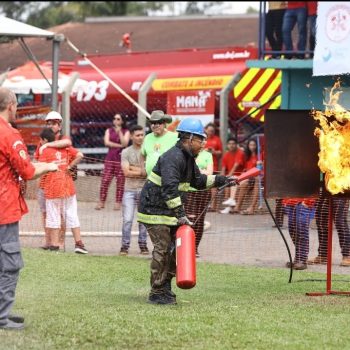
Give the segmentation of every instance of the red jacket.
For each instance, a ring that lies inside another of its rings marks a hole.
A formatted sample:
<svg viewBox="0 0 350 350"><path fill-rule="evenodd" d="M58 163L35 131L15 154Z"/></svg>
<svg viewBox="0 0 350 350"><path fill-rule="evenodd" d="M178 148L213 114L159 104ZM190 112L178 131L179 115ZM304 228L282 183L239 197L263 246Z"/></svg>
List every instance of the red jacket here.
<svg viewBox="0 0 350 350"><path fill-rule="evenodd" d="M13 128L0 116L0 203L0 225L8 224L17 222L21 219L22 215L28 212L28 208L20 191L19 178L20 177L25 180L30 179L34 176L35 170L34 166L31 164L27 149L21 136L18 130Z"/></svg>

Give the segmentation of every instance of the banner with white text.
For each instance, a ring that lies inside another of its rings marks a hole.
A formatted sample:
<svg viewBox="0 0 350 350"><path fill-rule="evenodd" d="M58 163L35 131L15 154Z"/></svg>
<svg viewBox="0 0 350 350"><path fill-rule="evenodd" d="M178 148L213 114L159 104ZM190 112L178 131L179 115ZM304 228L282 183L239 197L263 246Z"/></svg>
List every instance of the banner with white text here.
<svg viewBox="0 0 350 350"><path fill-rule="evenodd" d="M211 90L193 90L191 91L172 91L168 92L167 99L167 113L171 115L175 122L179 123L183 118L190 117L195 117L201 120L203 125L204 126L209 123L214 121L215 97L215 91Z"/></svg>
<svg viewBox="0 0 350 350"><path fill-rule="evenodd" d="M316 44L313 62L313 76L335 75L346 74L350 73L350 2L318 2L316 38Z"/></svg>

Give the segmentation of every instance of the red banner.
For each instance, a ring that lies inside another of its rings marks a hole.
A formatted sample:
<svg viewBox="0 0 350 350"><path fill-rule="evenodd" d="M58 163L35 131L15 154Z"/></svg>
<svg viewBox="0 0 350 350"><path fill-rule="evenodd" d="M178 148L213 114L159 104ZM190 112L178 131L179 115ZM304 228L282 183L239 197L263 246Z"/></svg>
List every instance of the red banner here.
<svg viewBox="0 0 350 350"><path fill-rule="evenodd" d="M199 116L203 115L207 116L210 115L214 116L215 100L214 90L200 90L198 91L174 91L168 92L167 97L167 111L170 115L175 116Z"/></svg>

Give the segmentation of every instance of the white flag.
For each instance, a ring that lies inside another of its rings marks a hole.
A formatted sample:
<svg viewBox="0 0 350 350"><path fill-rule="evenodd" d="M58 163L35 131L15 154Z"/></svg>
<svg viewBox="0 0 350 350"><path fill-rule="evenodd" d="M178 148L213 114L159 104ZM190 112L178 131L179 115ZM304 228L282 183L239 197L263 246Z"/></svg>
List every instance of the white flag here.
<svg viewBox="0 0 350 350"><path fill-rule="evenodd" d="M323 2L319 1L318 4L316 28L316 44L313 62L313 76L335 75L346 74L350 73L350 2Z"/></svg>

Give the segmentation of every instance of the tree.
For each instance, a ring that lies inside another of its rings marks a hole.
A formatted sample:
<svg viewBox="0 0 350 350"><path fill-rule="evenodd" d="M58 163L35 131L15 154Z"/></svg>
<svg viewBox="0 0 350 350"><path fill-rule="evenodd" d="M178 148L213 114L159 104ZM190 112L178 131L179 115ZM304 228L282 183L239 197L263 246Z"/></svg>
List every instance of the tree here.
<svg viewBox="0 0 350 350"><path fill-rule="evenodd" d="M251 6L249 6L246 11L247 14L255 14L259 12L257 9Z"/></svg>
<svg viewBox="0 0 350 350"><path fill-rule="evenodd" d="M205 14L207 10L208 10L214 6L218 6L222 4L222 2L187 2L187 4L184 13L186 15L194 15Z"/></svg>
<svg viewBox="0 0 350 350"><path fill-rule="evenodd" d="M72 21L77 22L84 21L86 17L115 16L147 16L157 11L161 11L167 7L176 6L180 8L179 15L195 15L204 14L212 8L219 6L223 2L164 2L142 1L129 2L113 1L50 1L39 2L23 1L15 1L11 2L5 1L0 3L0 12L10 18L23 21L27 23L44 29Z"/></svg>
<svg viewBox="0 0 350 350"><path fill-rule="evenodd" d="M20 20L24 18L23 17L26 11L28 11L31 5L31 2L25 1L15 1L7 2L9 1L5 1L0 3L0 13L8 17L16 20Z"/></svg>
<svg viewBox="0 0 350 350"><path fill-rule="evenodd" d="M10 18L23 21L29 24L43 28L47 28L62 24L71 21L79 22L84 21L86 17L115 16L142 15L147 16L149 12L161 9L165 4L161 2L149 2L145 1L131 2L122 2L116 1L112 2L100 1L64 1L38 2L22 1L6 2L0 2L0 12Z"/></svg>

